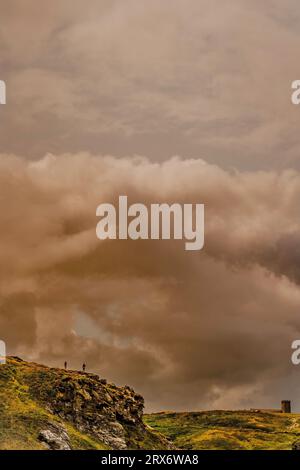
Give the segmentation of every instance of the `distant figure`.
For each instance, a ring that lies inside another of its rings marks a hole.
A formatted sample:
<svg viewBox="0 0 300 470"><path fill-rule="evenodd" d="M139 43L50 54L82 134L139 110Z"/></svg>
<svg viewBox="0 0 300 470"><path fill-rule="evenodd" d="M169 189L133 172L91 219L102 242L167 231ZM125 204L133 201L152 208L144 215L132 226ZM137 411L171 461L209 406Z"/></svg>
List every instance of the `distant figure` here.
<svg viewBox="0 0 300 470"><path fill-rule="evenodd" d="M83 362L82 369L84 373L86 369L86 364L84 363Z"/></svg>
<svg viewBox="0 0 300 470"><path fill-rule="evenodd" d="M64 365L65 370L67 370L67 362L65 360Z"/></svg>

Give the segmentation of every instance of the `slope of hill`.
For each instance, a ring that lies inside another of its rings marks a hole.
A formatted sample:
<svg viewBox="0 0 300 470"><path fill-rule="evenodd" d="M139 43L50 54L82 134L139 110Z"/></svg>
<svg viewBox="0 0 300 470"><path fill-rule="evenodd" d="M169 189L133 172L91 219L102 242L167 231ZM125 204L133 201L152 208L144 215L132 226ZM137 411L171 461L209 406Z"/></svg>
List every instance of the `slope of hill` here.
<svg viewBox="0 0 300 470"><path fill-rule="evenodd" d="M181 413L158 413L143 416L144 399L129 387L118 387L93 374L57 369L23 361L13 357L7 359L7 365L0 365L0 449L128 449L221 449L244 450L261 449L291 449L294 443L300 440L300 415L265 412L237 411L216 411Z"/></svg>
<svg viewBox="0 0 300 470"><path fill-rule="evenodd" d="M209 411L207 412L173 413L160 413L145 415L144 421L154 429L164 435L174 443L177 448L199 450L203 449L232 450L291 450L294 442L300 440L300 415L263 412L239 411Z"/></svg>
<svg viewBox="0 0 300 470"><path fill-rule="evenodd" d="M171 445L165 438L149 428L142 421L144 402L143 397L137 394L130 387L119 387L108 383L94 374L51 368L36 364L23 361L18 358L12 357L7 359L6 365L0 365L0 449L80 449L167 449Z"/></svg>

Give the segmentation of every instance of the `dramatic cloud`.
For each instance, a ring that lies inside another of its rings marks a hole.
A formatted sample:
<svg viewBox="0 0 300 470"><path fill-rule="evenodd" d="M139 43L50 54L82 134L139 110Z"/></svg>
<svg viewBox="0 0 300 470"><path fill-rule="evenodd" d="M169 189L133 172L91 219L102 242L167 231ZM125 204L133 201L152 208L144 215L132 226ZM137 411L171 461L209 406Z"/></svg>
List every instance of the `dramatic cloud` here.
<svg viewBox="0 0 300 470"><path fill-rule="evenodd" d="M10 353L60 366L65 360L75 369L85 361L90 369L120 383L129 383L145 395L149 409L216 407L277 406L281 398L289 398L300 408L297 368L290 365L291 341L300 337L300 238L299 107L291 105L291 82L299 77L298 51L300 14L297 0L232 0L225 2L217 0L125 0L53 0L49 2L13 0L0 4L1 79L7 82L7 106L0 106L0 330ZM205 250L186 253L183 241L99 241L96 236L96 207L102 202L116 202L120 194L127 194L131 202L197 202L206 204Z"/></svg>
<svg viewBox="0 0 300 470"><path fill-rule="evenodd" d="M0 328L10 353L60 366L66 359L71 367L79 367L84 360L90 369L121 383L130 383L145 395L149 408L192 408L222 406L276 405L284 393L300 407L299 389L294 383L295 368L290 363L291 341L300 337L299 245L300 241L300 222L297 216L300 193L300 172L229 172L200 160L171 159L160 164L138 157L118 159L110 156L98 157L81 153L56 156L50 154L37 162L6 155L0 157ZM96 208L100 202L115 202L120 194L128 194L130 202L204 202L206 207L206 245L202 252L186 252L182 241L99 241L96 237Z"/></svg>
<svg viewBox="0 0 300 470"><path fill-rule="evenodd" d="M1 110L0 138L3 151L39 158L46 153L76 152L83 149L96 153L105 152L120 156L137 153L147 155L155 161L178 153L188 157L201 155L207 160L225 167L233 166L245 169L299 167L299 109L291 104L291 82L299 77L298 53L299 33L298 0L252 0L232 0L225 2L217 0L173 0L169 3L158 0L53 0L44 5L36 0L9 0L0 6L1 75L8 83L8 106Z"/></svg>

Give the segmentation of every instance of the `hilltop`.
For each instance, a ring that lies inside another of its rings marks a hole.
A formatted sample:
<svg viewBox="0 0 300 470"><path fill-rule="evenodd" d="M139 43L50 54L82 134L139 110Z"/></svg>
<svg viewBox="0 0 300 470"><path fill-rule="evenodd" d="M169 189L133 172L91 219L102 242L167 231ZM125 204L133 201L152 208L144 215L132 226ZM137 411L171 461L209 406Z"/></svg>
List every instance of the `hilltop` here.
<svg viewBox="0 0 300 470"><path fill-rule="evenodd" d="M205 411L203 412L177 413L158 413L144 416L144 421L154 429L172 441L177 448L185 449L204 450L291 450L295 442L300 440L300 414L290 414L266 412L240 411Z"/></svg>
<svg viewBox="0 0 300 470"><path fill-rule="evenodd" d="M6 364L0 366L0 449L60 449L64 450L75 449L166 449L172 447L167 439L150 429L143 421L144 398L129 387L118 387L93 374L47 367L42 365L27 362L15 357L9 357Z"/></svg>
<svg viewBox="0 0 300 470"><path fill-rule="evenodd" d="M261 411L209 411L180 413L166 412L143 415L144 399L129 386L119 387L94 374L48 367L38 364L27 362L15 357L9 357L6 364L0 366L0 450L9 449L60 449L64 450L79 449L147 449L160 450L177 448L182 449L206 450L210 449L225 450L284 450L292 449L294 442L300 442L300 415Z"/></svg>

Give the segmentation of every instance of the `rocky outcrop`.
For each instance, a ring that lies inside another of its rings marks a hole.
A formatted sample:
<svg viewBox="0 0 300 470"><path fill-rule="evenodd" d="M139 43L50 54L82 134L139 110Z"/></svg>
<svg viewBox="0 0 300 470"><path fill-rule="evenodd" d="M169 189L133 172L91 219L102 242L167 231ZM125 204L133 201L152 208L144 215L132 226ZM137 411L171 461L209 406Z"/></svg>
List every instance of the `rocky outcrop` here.
<svg viewBox="0 0 300 470"><path fill-rule="evenodd" d="M102 450L107 449L169 449L171 445L168 440L143 422L144 399L129 386L119 387L94 374L48 367L39 364L26 362L17 357L7 357L6 364L0 366L0 433L2 437L0 449L9 449L12 441L14 448L23 449L83 450L88 449Z"/></svg>
<svg viewBox="0 0 300 470"><path fill-rule="evenodd" d="M45 448L55 450L100 449L167 449L172 446L164 437L143 423L144 398L128 386L119 387L94 374L56 368L50 368L39 364L26 362L17 357L8 357L5 365L0 366L0 397L3 405L0 409L0 428L6 437L7 441L0 443L0 449L10 445L5 443L13 441L15 447L22 449L41 449Z"/></svg>
<svg viewBox="0 0 300 470"><path fill-rule="evenodd" d="M58 374L46 397L40 396L40 399L47 399L47 407L53 414L75 425L78 430L93 436L111 448L116 449L127 449L128 445L127 440L128 435L127 427L133 425L142 432L146 429L142 421L144 402L143 397L135 392L129 387L118 387L113 384L107 384L106 381L93 374L66 372L68 373Z"/></svg>
<svg viewBox="0 0 300 470"><path fill-rule="evenodd" d="M153 448L154 449L163 449L171 447L170 443L162 436L144 424L143 417L144 399L129 386L118 387L95 374L47 367L39 364L25 362L16 357L10 357L2 370L4 375L9 376L13 384L17 380L21 390L26 390L26 400L36 404L38 412L45 416L46 420L42 417L42 423L37 433L38 441L48 448L65 450L73 448L72 442L77 442L76 429L81 436L81 445L86 446L100 446L116 450ZM72 435L68 436L69 429L73 430ZM20 399L25 399L25 395L20 395Z"/></svg>

